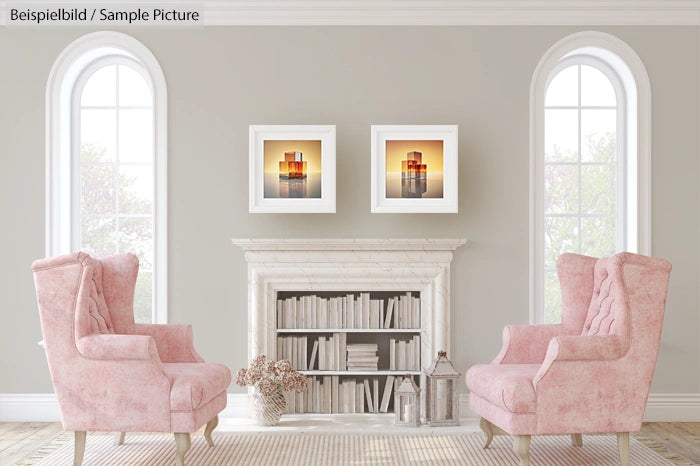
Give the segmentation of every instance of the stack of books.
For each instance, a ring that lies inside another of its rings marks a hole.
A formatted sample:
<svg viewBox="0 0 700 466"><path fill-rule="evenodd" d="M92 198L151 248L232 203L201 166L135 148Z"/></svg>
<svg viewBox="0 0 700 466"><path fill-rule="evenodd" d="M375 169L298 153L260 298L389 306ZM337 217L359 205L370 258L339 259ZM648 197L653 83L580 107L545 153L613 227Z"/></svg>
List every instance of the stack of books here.
<svg viewBox="0 0 700 466"><path fill-rule="evenodd" d="M378 344L374 343L363 343L359 344L346 344L347 354L347 371L377 371L379 357L377 356Z"/></svg>

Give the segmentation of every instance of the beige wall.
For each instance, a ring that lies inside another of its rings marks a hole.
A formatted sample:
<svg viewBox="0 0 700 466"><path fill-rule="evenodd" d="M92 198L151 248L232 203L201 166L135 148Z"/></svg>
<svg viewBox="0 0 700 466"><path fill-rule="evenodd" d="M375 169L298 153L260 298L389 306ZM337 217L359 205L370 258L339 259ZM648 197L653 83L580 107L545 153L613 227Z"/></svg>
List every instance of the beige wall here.
<svg viewBox="0 0 700 466"><path fill-rule="evenodd" d="M462 374L473 363L489 361L499 350L502 325L528 321L528 205L529 89L531 76L540 57L557 39L582 28L558 27L351 27L324 28L242 27L166 30L130 29L130 33L152 50L164 70L169 90L169 276L170 322L192 322L197 346L204 357L237 368L246 364L246 266L242 252L229 243L235 237L466 237L472 241L455 253L452 271L452 359ZM698 28L688 27L595 28L615 34L634 48L647 66L653 94L653 253L674 262L660 356L653 388L655 393L699 393L700 387L699 249L698 82ZM44 255L45 175L44 101L46 80L53 62L64 47L87 30L37 30L0 28L0 214L4 264L0 269L0 393L42 393L52 391L47 366L37 342L41 337L30 267L31 261ZM337 124L337 214L248 214L248 124ZM370 214L370 124L459 124L459 214Z"/></svg>

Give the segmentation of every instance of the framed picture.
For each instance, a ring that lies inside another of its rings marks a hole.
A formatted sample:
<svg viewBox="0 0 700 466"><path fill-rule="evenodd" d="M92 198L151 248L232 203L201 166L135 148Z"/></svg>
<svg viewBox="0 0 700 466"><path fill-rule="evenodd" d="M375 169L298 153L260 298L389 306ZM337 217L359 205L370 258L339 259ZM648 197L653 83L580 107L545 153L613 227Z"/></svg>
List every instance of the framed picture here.
<svg viewBox="0 0 700 466"><path fill-rule="evenodd" d="M372 125L371 133L371 211L378 213L398 212L403 213L458 213L458 125Z"/></svg>
<svg viewBox="0 0 700 466"><path fill-rule="evenodd" d="M334 213L336 208L335 177L335 125L250 125L249 133L249 212L262 213L307 213L311 212Z"/></svg>

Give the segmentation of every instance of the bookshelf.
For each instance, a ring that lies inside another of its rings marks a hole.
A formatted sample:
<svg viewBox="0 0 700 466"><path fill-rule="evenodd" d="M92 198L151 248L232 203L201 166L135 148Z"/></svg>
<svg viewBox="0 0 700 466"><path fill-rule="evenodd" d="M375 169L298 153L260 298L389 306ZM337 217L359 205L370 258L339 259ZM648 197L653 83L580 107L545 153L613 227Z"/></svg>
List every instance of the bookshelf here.
<svg viewBox="0 0 700 466"><path fill-rule="evenodd" d="M420 291L348 291L300 292L281 291L277 293L275 326L277 359L289 359L295 369L307 375L310 387L302 394L287 393L287 408L289 413L354 414L373 414L393 412L393 386L408 372L418 381L425 362L421 361L421 308Z"/></svg>

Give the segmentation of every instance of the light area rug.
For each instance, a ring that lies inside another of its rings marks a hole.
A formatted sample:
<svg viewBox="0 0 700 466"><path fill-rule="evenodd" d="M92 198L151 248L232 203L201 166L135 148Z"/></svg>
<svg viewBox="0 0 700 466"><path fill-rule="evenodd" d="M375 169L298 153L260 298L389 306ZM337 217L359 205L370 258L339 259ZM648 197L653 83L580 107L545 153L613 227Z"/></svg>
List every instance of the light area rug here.
<svg viewBox="0 0 700 466"><path fill-rule="evenodd" d="M483 436L479 434L437 433L420 434L407 431L404 433L369 434L353 433L321 433L215 432L213 438L216 446L210 449L201 435L192 435L192 446L185 458L187 466L214 465L271 465L310 466L345 465L436 465L495 466L520 464L513 450L511 438L506 436L496 436L488 450L482 450ZM106 465L174 465L175 443L172 435L158 434L128 434L124 445L116 446L112 435L88 434L83 466ZM572 465L610 466L619 464L616 437L612 435L583 435L583 447L573 447L569 436L541 436L532 438L530 452L531 466L553 466ZM631 465L648 466L673 464L631 437ZM39 465L67 465L72 463L73 440L66 434L63 438L67 442L32 464Z"/></svg>

